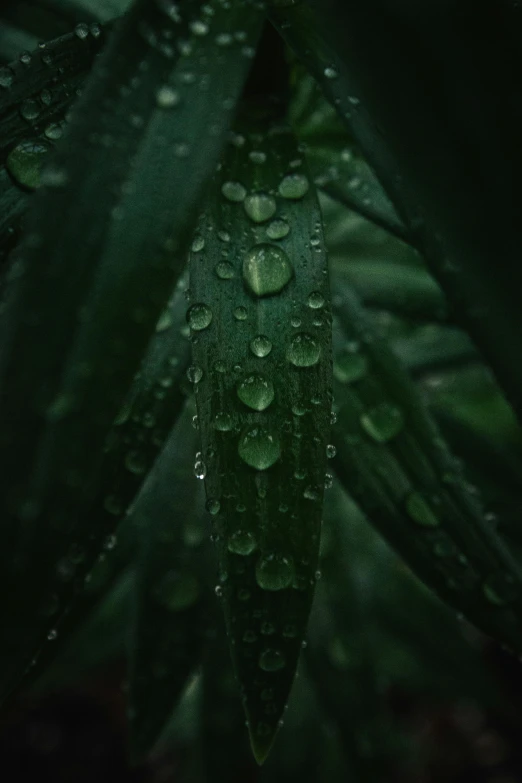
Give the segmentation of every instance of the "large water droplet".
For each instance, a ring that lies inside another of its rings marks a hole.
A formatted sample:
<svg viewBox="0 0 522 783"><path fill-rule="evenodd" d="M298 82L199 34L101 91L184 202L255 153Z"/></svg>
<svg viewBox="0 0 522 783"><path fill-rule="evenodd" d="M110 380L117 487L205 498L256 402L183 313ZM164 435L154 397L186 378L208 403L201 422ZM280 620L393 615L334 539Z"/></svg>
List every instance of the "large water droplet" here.
<svg viewBox="0 0 522 783"><path fill-rule="evenodd" d="M243 556L247 556L253 553L257 547L257 543L255 538L252 533L242 530L238 530L231 535L228 541L228 548L231 553Z"/></svg>
<svg viewBox="0 0 522 783"><path fill-rule="evenodd" d="M321 353L321 348L319 343L310 335L306 333L300 333L295 335L292 339L286 355L289 362L298 367L309 367L315 365L319 360Z"/></svg>
<svg viewBox="0 0 522 783"><path fill-rule="evenodd" d="M295 574L294 566L291 559L279 554L271 554L260 557L256 565L256 579L259 586L263 589L271 591L276 591L284 589L288 587L292 584Z"/></svg>
<svg viewBox="0 0 522 783"><path fill-rule="evenodd" d="M410 518L419 525L426 527L436 527L439 525L440 521L421 494L417 492L411 492L406 499L406 510Z"/></svg>
<svg viewBox="0 0 522 783"><path fill-rule="evenodd" d="M258 296L265 296L279 293L289 282L293 274L293 269L286 252L277 246L266 243L262 243L253 247L247 254L243 263L243 277L246 284L251 291Z"/></svg>
<svg viewBox="0 0 522 783"><path fill-rule="evenodd" d="M280 670L284 667L286 663L284 655L279 650L273 649L267 649L262 652L259 658L259 667L267 672L275 672Z"/></svg>
<svg viewBox="0 0 522 783"><path fill-rule="evenodd" d="M253 426L244 430L240 438L238 446L238 453L245 463L258 470L265 470L272 466L279 458L281 454L281 448L279 439L276 433L271 432L265 428L257 426Z"/></svg>
<svg viewBox="0 0 522 783"><path fill-rule="evenodd" d="M399 434L403 427L403 416L401 411L394 405L387 403L382 403L362 414L360 419L361 425L367 434L374 440L380 443L384 443L390 440Z"/></svg>
<svg viewBox="0 0 522 783"><path fill-rule="evenodd" d="M238 203L244 201L246 194L246 190L242 184L238 182L233 181L229 181L222 184L221 191L225 198L232 202Z"/></svg>
<svg viewBox="0 0 522 783"><path fill-rule="evenodd" d="M6 168L18 184L29 189L35 189L40 185L42 165L47 155L51 149L51 145L43 141L33 141L25 140L16 145L11 151L7 157L6 162Z"/></svg>
<svg viewBox="0 0 522 783"><path fill-rule="evenodd" d="M248 217L255 223L262 223L268 221L275 213L277 208L275 199L271 196L265 193L260 192L247 195L243 202L245 211Z"/></svg>
<svg viewBox="0 0 522 783"><path fill-rule="evenodd" d="M259 358L264 358L271 352L272 348L272 344L270 340L266 336L262 335L257 335L250 343L250 348L253 354Z"/></svg>
<svg viewBox="0 0 522 783"><path fill-rule="evenodd" d="M244 404L253 409L259 411L265 410L272 402L275 396L274 387L271 381L258 374L254 374L249 376L240 382L237 387L237 394L239 398Z"/></svg>
<svg viewBox="0 0 522 783"><path fill-rule="evenodd" d="M279 185L278 192L283 198L297 200L302 198L309 191L309 181L305 175L295 172L285 176Z"/></svg>
<svg viewBox="0 0 522 783"><path fill-rule="evenodd" d="M208 327L212 320L212 312L206 304L202 303L196 303L190 307L187 313L187 320L191 328L196 331L202 330Z"/></svg>

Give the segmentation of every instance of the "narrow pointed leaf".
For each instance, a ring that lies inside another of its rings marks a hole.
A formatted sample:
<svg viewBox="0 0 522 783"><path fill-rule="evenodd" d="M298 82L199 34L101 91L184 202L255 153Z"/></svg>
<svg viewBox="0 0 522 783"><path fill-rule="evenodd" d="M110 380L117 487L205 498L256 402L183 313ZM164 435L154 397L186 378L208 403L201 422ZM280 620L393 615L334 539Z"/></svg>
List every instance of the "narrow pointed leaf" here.
<svg viewBox="0 0 522 783"><path fill-rule="evenodd" d="M313 595L317 563L330 407L330 314L328 280L320 214L313 189L291 133L277 124L267 130L267 117L260 116L259 125L240 130L240 146L230 145L208 201L191 257L191 305L187 314L192 330L194 364L200 379L196 387L207 495L218 541L224 609L234 665L242 689L254 756L262 764L271 746L292 684Z"/></svg>
<svg viewBox="0 0 522 783"><path fill-rule="evenodd" d="M477 7L469 1L453 0L420 4L361 0L348 3L343 0L314 0L277 11L279 26L291 45L299 52L340 115L347 122L425 256L431 270L451 300L460 322L475 340L519 416L522 411L522 365L512 359L522 338L519 292L522 287L522 266L511 261L517 257L522 240L522 194L519 184L522 175L520 91L519 74L522 56L518 33L522 20L522 9L516 2L490 0ZM338 78L327 79L326 68L333 68ZM490 107L486 118L482 107Z"/></svg>
<svg viewBox="0 0 522 783"><path fill-rule="evenodd" d="M46 187L36 192L2 320L0 360L1 409L2 521L6 545L2 568L2 621L6 630L2 691L9 690L48 631L47 605L63 607L71 597L71 586L56 579L56 563L73 547L81 548L86 569L104 541L92 535L88 508L98 495L103 448L108 431L122 403L162 309L183 266L183 249L189 239L197 202L217 158L237 98L245 77L263 17L257 5L239 0L226 6L218 0L202 9L199 2L186 3L180 15L158 2L138 0L113 34L75 108L74 117L43 177ZM222 47L218 33L240 26L246 40Z"/></svg>
<svg viewBox="0 0 522 783"><path fill-rule="evenodd" d="M141 531L141 548L138 556L136 590L132 635L130 643L130 682L129 686L130 744L132 759L144 759L154 746L173 710L191 672L200 664L208 616L208 588L201 580L202 558L207 537L203 487L193 476L193 462L196 449L197 434L192 425L193 407L187 405L132 508L131 517Z"/></svg>
<svg viewBox="0 0 522 783"><path fill-rule="evenodd" d="M340 479L379 531L400 553L415 573L443 599L485 631L517 650L522 649L522 630L519 618L522 598L522 571L488 520L477 497L463 479L460 466L448 449L407 374L388 348L386 341L375 334L355 298L344 291L344 307L338 311L346 341L337 347L334 360L344 368L344 377L335 390L339 410L337 433L337 468Z"/></svg>

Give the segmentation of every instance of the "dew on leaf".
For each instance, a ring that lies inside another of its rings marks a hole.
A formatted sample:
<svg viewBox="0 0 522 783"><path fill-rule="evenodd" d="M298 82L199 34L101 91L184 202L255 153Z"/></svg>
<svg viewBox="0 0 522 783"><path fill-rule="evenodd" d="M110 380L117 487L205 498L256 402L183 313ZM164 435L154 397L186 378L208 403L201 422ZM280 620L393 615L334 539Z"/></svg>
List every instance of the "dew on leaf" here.
<svg viewBox="0 0 522 783"><path fill-rule="evenodd" d="M325 305L325 300L322 294L317 291L313 291L308 297L307 303L310 308L315 309L320 309Z"/></svg>
<svg viewBox="0 0 522 783"><path fill-rule="evenodd" d="M379 443L383 443L387 442L398 435L402 430L404 422L402 413L398 407L388 403L381 403L361 415L360 419L361 425L365 432L374 440Z"/></svg>
<svg viewBox="0 0 522 783"><path fill-rule="evenodd" d="M279 293L289 282L293 275L293 268L286 252L277 246L266 243L262 243L253 247L246 255L243 262L243 279L248 288L257 296L266 296Z"/></svg>
<svg viewBox="0 0 522 783"><path fill-rule="evenodd" d="M284 198L294 200L298 200L304 197L304 195L309 191L309 181L305 175L295 172L285 176L279 185L278 192Z"/></svg>
<svg viewBox="0 0 522 783"><path fill-rule="evenodd" d="M259 667L266 672L275 672L283 669L286 663L283 653L278 650L269 648L262 652L259 658Z"/></svg>
<svg viewBox="0 0 522 783"><path fill-rule="evenodd" d="M275 199L271 196L262 192L249 194L243 201L244 208L247 215L254 223L263 223L272 218L276 211L277 207Z"/></svg>
<svg viewBox="0 0 522 783"><path fill-rule="evenodd" d="M221 191L224 197L229 201L237 203L242 202L245 198L247 192L245 188L241 183L234 181L228 181L222 184Z"/></svg>
<svg viewBox="0 0 522 783"><path fill-rule="evenodd" d="M227 546L230 552L241 556L247 556L253 553L257 547L257 542L252 533L242 530L236 531L229 537Z"/></svg>
<svg viewBox="0 0 522 783"><path fill-rule="evenodd" d="M252 352L255 356L259 358L263 358L269 355L272 349L272 344L270 340L264 335L257 335L250 343L250 348Z"/></svg>
<svg viewBox="0 0 522 783"><path fill-rule="evenodd" d="M410 518L419 525L426 527L437 527L440 523L439 519L431 508L421 494L415 491L410 493L406 499L406 510Z"/></svg>
<svg viewBox="0 0 522 783"><path fill-rule="evenodd" d="M18 184L31 190L35 189L40 185L42 165L46 157L51 149L51 145L44 141L35 141L25 140L17 144L9 153L6 160L6 168Z"/></svg>
<svg viewBox="0 0 522 783"><path fill-rule="evenodd" d="M180 101L179 92L169 85L163 85L156 91L156 102L159 108L167 110L176 107Z"/></svg>
<svg viewBox="0 0 522 783"><path fill-rule="evenodd" d="M218 262L215 268L216 275L223 280L227 280L232 279L235 275L234 267L228 261L222 261Z"/></svg>
<svg viewBox="0 0 522 783"><path fill-rule="evenodd" d="M241 381L237 387L237 394L240 400L246 405L254 410L261 411L265 410L273 401L275 395L273 383L269 380L258 374L252 374Z"/></svg>
<svg viewBox="0 0 522 783"><path fill-rule="evenodd" d="M248 315L247 310L244 306L239 306L234 309L234 310L233 314L235 319L239 321L243 321L247 319Z"/></svg>
<svg viewBox="0 0 522 783"><path fill-rule="evenodd" d="M199 331L208 327L212 321L212 311L205 303L196 303L190 307L187 313L187 320L192 330Z"/></svg>
<svg viewBox="0 0 522 783"><path fill-rule="evenodd" d="M258 426L254 426L245 429L240 438L238 446L238 453L245 463L258 470L264 470L269 468L281 457L281 448L278 436L265 428Z"/></svg>
<svg viewBox="0 0 522 783"><path fill-rule="evenodd" d="M270 554L261 556L256 565L256 580L258 584L262 589L270 591L278 591L287 588L292 584L295 574L293 562L291 559L279 554Z"/></svg>
<svg viewBox="0 0 522 783"><path fill-rule="evenodd" d="M214 428L219 431L224 432L230 431L233 427L233 423L232 418L228 413L220 412L215 415L214 422Z"/></svg>
<svg viewBox="0 0 522 783"><path fill-rule="evenodd" d="M271 221L266 228L266 233L269 238L273 240L277 240L285 238L290 232L290 227L288 223L283 219L276 219Z"/></svg>
<svg viewBox="0 0 522 783"><path fill-rule="evenodd" d="M316 364L319 360L321 353L321 349L320 345L314 337L306 333L299 333L293 337L289 346L286 354L288 361L297 367L310 367Z"/></svg>

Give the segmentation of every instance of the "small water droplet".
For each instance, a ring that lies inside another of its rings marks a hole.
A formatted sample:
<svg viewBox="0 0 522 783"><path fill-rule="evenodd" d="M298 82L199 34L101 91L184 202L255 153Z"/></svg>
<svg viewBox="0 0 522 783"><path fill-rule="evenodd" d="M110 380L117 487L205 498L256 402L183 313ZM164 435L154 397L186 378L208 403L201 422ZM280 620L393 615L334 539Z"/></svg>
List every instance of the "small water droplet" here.
<svg viewBox="0 0 522 783"><path fill-rule="evenodd" d="M277 207L275 199L271 196L262 192L247 195L243 203L246 214L254 223L262 223L268 221L275 214Z"/></svg>
<svg viewBox="0 0 522 783"><path fill-rule="evenodd" d="M324 75L327 79L332 80L338 77L338 72L332 67L326 67L324 70Z"/></svg>
<svg viewBox="0 0 522 783"><path fill-rule="evenodd" d="M81 40L85 40L89 34L89 29L86 23L80 23L75 26L74 30L75 36Z"/></svg>
<svg viewBox="0 0 522 783"><path fill-rule="evenodd" d="M236 181L228 181L222 184L221 191L224 197L229 201L237 203L242 202L245 198L247 192L244 186L240 183Z"/></svg>
<svg viewBox="0 0 522 783"><path fill-rule="evenodd" d="M221 261L215 267L215 271L219 279L226 280L232 279L235 275L235 271L233 265L226 261Z"/></svg>
<svg viewBox="0 0 522 783"><path fill-rule="evenodd" d="M381 403L360 416L360 421L361 425L365 432L374 440L379 443L383 443L387 442L398 435L402 429L404 422L402 412L394 405L387 403Z"/></svg>
<svg viewBox="0 0 522 783"><path fill-rule="evenodd" d="M418 524L425 527L436 527L439 525L440 521L434 512L420 493L415 491L410 493L406 499L406 509L407 513L412 520Z"/></svg>
<svg viewBox="0 0 522 783"><path fill-rule="evenodd" d="M176 107L180 101L179 92L169 85L163 85L156 91L156 101L159 108L167 110Z"/></svg>
<svg viewBox="0 0 522 783"><path fill-rule="evenodd" d="M269 355L272 349L272 344L270 340L264 335L257 335L250 343L250 348L253 354L259 358L263 358Z"/></svg>
<svg viewBox="0 0 522 783"><path fill-rule="evenodd" d="M259 667L266 672L275 672L281 670L287 664L284 655L279 650L273 649L266 649L261 654L259 658Z"/></svg>
<svg viewBox="0 0 522 783"><path fill-rule="evenodd" d="M266 162L267 157L265 152L254 150L249 153L249 160L255 164L260 165Z"/></svg>
<svg viewBox="0 0 522 783"><path fill-rule="evenodd" d="M285 176L279 185L278 192L283 198L297 200L303 198L309 189L309 182L306 176L296 172L294 172Z"/></svg>
<svg viewBox="0 0 522 783"><path fill-rule="evenodd" d="M243 278L248 288L258 296L266 296L279 293L288 283L293 275L293 268L286 252L277 246L266 243L262 243L253 247L247 254L243 262Z"/></svg>
<svg viewBox="0 0 522 783"><path fill-rule="evenodd" d="M6 160L6 168L18 184L29 189L35 189L40 185L42 165L45 158L51 149L51 145L43 141L33 141L25 140L16 145L9 153Z"/></svg>
<svg viewBox="0 0 522 783"><path fill-rule="evenodd" d="M187 368L186 374L188 379L190 383L196 384L200 382L203 376L203 370L199 367L195 365L192 365Z"/></svg>
<svg viewBox="0 0 522 783"><path fill-rule="evenodd" d="M294 566L291 559L279 554L269 554L261 557L256 564L256 580L259 586L263 589L271 591L278 591L287 588L292 584L295 574Z"/></svg>
<svg viewBox="0 0 522 783"><path fill-rule="evenodd" d="M239 321L243 321L247 319L248 315L247 309L243 306L239 306L234 309L233 314L235 319Z"/></svg>
<svg viewBox="0 0 522 783"><path fill-rule="evenodd" d="M217 515L220 511L221 507L220 501L214 498L209 498L206 503L206 510L213 516Z"/></svg>
<svg viewBox="0 0 522 783"><path fill-rule="evenodd" d="M202 303L196 303L190 307L187 313L187 320L192 330L199 331L205 329L209 326L212 321L212 312L206 304Z"/></svg>
<svg viewBox="0 0 522 783"><path fill-rule="evenodd" d="M51 629L53 630L50 630L47 636L47 639L50 641L54 641L57 637L58 635L56 630L55 629Z"/></svg>
<svg viewBox="0 0 522 783"><path fill-rule="evenodd" d="M228 541L228 550L232 553L242 556L247 556L253 553L257 547L257 542L252 533L242 530L238 530L231 535Z"/></svg>
<svg viewBox="0 0 522 783"><path fill-rule="evenodd" d="M202 480L206 477L206 471L207 473L206 465L199 454L195 456L196 458L194 465L194 474L197 479Z"/></svg>
<svg viewBox="0 0 522 783"><path fill-rule="evenodd" d="M322 294L317 291L313 291L309 296L307 302L308 306L312 309L320 309L325 305L325 300Z"/></svg>
<svg viewBox="0 0 522 783"><path fill-rule="evenodd" d="M336 456L337 450L334 444L328 444L326 448L326 454L328 459L332 459Z"/></svg>
<svg viewBox="0 0 522 783"><path fill-rule="evenodd" d="M0 87L6 89L11 87L14 79L14 75L12 71L7 67L0 67Z"/></svg>
<svg viewBox="0 0 522 783"><path fill-rule="evenodd" d="M237 394L240 400L246 405L254 410L261 411L265 410L272 402L275 396L274 387L271 381L258 374L252 374L241 381L237 387Z"/></svg>
<svg viewBox="0 0 522 783"><path fill-rule="evenodd" d="M516 599L519 594L519 590L512 577L504 571L499 571L489 575L483 584L483 594L488 602L496 606L504 606Z"/></svg>
<svg viewBox="0 0 522 783"><path fill-rule="evenodd" d="M319 343L311 335L304 333L300 333L295 335L292 339L286 355L289 362L298 367L309 367L315 365L319 360L321 353L321 348Z"/></svg>
<svg viewBox="0 0 522 783"><path fill-rule="evenodd" d="M285 238L289 234L290 230L290 226L285 220L281 219L275 219L269 223L266 229L267 236L273 240L279 240Z"/></svg>
<svg viewBox="0 0 522 783"><path fill-rule="evenodd" d="M136 450L130 450L127 454L123 463L128 471L136 475L142 475L145 471L147 467L147 463L143 452Z"/></svg>
<svg viewBox="0 0 522 783"><path fill-rule="evenodd" d="M196 235L193 240L192 243L191 248L192 252L199 252L203 250L205 246L205 241L204 237L200 235Z"/></svg>
<svg viewBox="0 0 522 783"><path fill-rule="evenodd" d="M39 104L36 100L32 99L26 99L21 103L20 108L20 113L23 119L28 121L32 121L38 118L40 114L41 109Z"/></svg>
<svg viewBox="0 0 522 783"><path fill-rule="evenodd" d="M358 352L346 349L339 354L334 358L333 372L335 379L342 383L352 383L361 379L366 375L368 368L368 361L365 355Z"/></svg>
<svg viewBox="0 0 522 783"><path fill-rule="evenodd" d="M214 421L214 428L219 431L224 432L229 431L233 429L233 424L232 417L228 413L220 412L215 415Z"/></svg>
<svg viewBox="0 0 522 783"><path fill-rule="evenodd" d="M281 448L279 439L276 433L271 432L265 428L257 426L253 426L244 430L240 438L238 446L238 453L245 463L258 470L265 470L271 467L281 457Z"/></svg>

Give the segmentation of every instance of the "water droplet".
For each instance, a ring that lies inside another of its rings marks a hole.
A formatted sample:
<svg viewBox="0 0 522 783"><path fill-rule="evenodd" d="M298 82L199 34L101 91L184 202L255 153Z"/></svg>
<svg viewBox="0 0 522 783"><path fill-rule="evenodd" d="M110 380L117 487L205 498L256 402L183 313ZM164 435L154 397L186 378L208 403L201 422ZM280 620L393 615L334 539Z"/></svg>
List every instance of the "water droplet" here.
<svg viewBox="0 0 522 783"><path fill-rule="evenodd" d="M258 374L254 374L249 376L240 382L237 387L237 394L240 400L246 405L254 410L261 411L266 409L272 402L275 396L274 387L271 381Z"/></svg>
<svg viewBox="0 0 522 783"><path fill-rule="evenodd" d="M159 108L167 110L176 107L180 101L179 92L169 85L163 85L156 91L156 101Z"/></svg>
<svg viewBox="0 0 522 783"><path fill-rule="evenodd" d="M13 82L14 78L13 72L7 67L0 67L0 87L7 89L11 87Z"/></svg>
<svg viewBox="0 0 522 783"><path fill-rule="evenodd" d="M109 495L105 497L103 504L105 510L109 513L115 515L120 515L123 511L123 506L121 501L119 497L115 495Z"/></svg>
<svg viewBox="0 0 522 783"><path fill-rule="evenodd" d="M6 160L6 166L9 172L19 185L31 189L35 189L40 185L42 164L51 148L51 145L43 141L31 141L27 140L19 143L9 153Z"/></svg>
<svg viewBox="0 0 522 783"><path fill-rule="evenodd" d="M290 230L290 226L285 220L281 219L275 219L267 226L266 231L268 237L273 240L277 240L285 238L289 234Z"/></svg>
<svg viewBox="0 0 522 783"><path fill-rule="evenodd" d="M223 590L222 586L218 585L216 587L215 585L214 591L216 595L218 598L222 598L223 594Z"/></svg>
<svg viewBox="0 0 522 783"><path fill-rule="evenodd" d="M147 463L144 454L137 450L132 450L127 453L124 462L126 468L132 473L136 475L142 475L145 471L147 467Z"/></svg>
<svg viewBox="0 0 522 783"><path fill-rule="evenodd" d="M40 105L36 100L32 99L26 99L21 103L20 108L20 113L23 119L28 121L32 121L38 118L40 114Z"/></svg>
<svg viewBox="0 0 522 783"><path fill-rule="evenodd" d="M244 642L249 643L253 643L257 640L257 636L254 631L250 630L248 630L244 633L242 638Z"/></svg>
<svg viewBox="0 0 522 783"><path fill-rule="evenodd" d="M203 250L205 246L205 238L200 235L196 235L193 240L192 243L191 248L192 252L199 252Z"/></svg>
<svg viewBox="0 0 522 783"><path fill-rule="evenodd" d="M338 72L332 67L326 67L324 70L324 76L328 79L332 80L338 77Z"/></svg>
<svg viewBox="0 0 522 783"><path fill-rule="evenodd" d="M209 498L206 503L206 510L213 516L217 515L220 511L221 507L220 501L214 498Z"/></svg>
<svg viewBox="0 0 522 783"><path fill-rule="evenodd" d="M158 333L165 331L171 327L173 322L171 313L169 310L165 310L161 315L156 324L155 331Z"/></svg>
<svg viewBox="0 0 522 783"><path fill-rule="evenodd" d="M196 331L202 330L208 327L212 320L212 312L206 304L202 303L197 303L190 307L187 313L187 320L191 328Z"/></svg>
<svg viewBox="0 0 522 783"><path fill-rule="evenodd" d="M254 223L262 223L268 221L275 214L277 207L275 199L271 196L265 193L260 192L247 195L243 203L246 214Z"/></svg>
<svg viewBox="0 0 522 783"><path fill-rule="evenodd" d="M234 181L228 181L222 184L221 191L224 197L229 201L237 203L242 202L245 198L247 191L241 183Z"/></svg>
<svg viewBox="0 0 522 783"><path fill-rule="evenodd" d="M237 321L243 321L247 319L248 315L247 309L243 306L239 306L234 309L233 313L234 317Z"/></svg>
<svg viewBox="0 0 522 783"><path fill-rule="evenodd" d="M285 176L279 185L278 192L283 198L297 200L302 199L309 189L309 181L305 175L295 172Z"/></svg>
<svg viewBox="0 0 522 783"><path fill-rule="evenodd" d="M253 426L244 430L240 438L238 446L238 453L245 463L258 470L265 470L272 466L281 457L281 448L279 439L277 435L264 428L257 426Z"/></svg>
<svg viewBox="0 0 522 783"><path fill-rule="evenodd" d="M286 624L284 625L282 633L283 637L288 638L295 638L297 635L297 627L293 624Z"/></svg>
<svg viewBox="0 0 522 783"><path fill-rule="evenodd" d="M227 413L221 412L217 413L214 419L214 428L219 431L224 432L229 431L233 429L233 424L232 417Z"/></svg>
<svg viewBox="0 0 522 783"><path fill-rule="evenodd" d="M196 384L200 382L203 376L203 370L199 367L195 365L192 365L187 368L186 374L188 379L190 383Z"/></svg>
<svg viewBox="0 0 522 783"><path fill-rule="evenodd" d="M89 34L89 29L86 23L80 23L75 26L74 30L75 36L81 40L85 40Z"/></svg>
<svg viewBox="0 0 522 783"><path fill-rule="evenodd" d="M256 164L260 165L266 162L267 157L265 152L254 150L249 153L249 157L250 161Z"/></svg>
<svg viewBox="0 0 522 783"><path fill-rule="evenodd" d="M273 649L266 649L261 654L259 658L259 667L267 672L275 672L280 670L284 667L286 663L284 655L279 650Z"/></svg>
<svg viewBox="0 0 522 783"><path fill-rule="evenodd" d="M484 595L488 602L496 606L503 606L515 600L519 594L519 590L512 577L504 571L498 571L488 576L482 587Z"/></svg>
<svg viewBox="0 0 522 783"><path fill-rule="evenodd" d="M271 591L276 591L284 589L288 587L292 584L295 574L293 563L291 559L278 554L271 554L260 557L256 565L256 579L259 586L263 589Z"/></svg>
<svg viewBox="0 0 522 783"><path fill-rule="evenodd" d="M366 375L368 368L368 362L366 356L356 351L351 351L346 349L334 358L333 372L335 379L342 383L352 383L361 379Z"/></svg>
<svg viewBox="0 0 522 783"><path fill-rule="evenodd" d="M277 246L266 243L262 243L253 247L247 254L243 262L243 279L250 290L258 296L272 295L280 292L288 283L292 279L293 269L286 252Z"/></svg>
<svg viewBox="0 0 522 783"><path fill-rule="evenodd" d="M50 630L47 636L47 639L50 641L54 641L57 637L58 635L56 630L55 629L51 629L53 630Z"/></svg>
<svg viewBox="0 0 522 783"><path fill-rule="evenodd" d="M197 456L196 454L196 459L194 465L194 474L197 479L202 480L206 477L206 466L204 462L201 458L199 452Z"/></svg>
<svg viewBox="0 0 522 783"><path fill-rule="evenodd" d="M257 547L257 542L254 536L249 531L238 530L231 535L228 541L228 548L231 553L243 556L247 556L253 553Z"/></svg>
<svg viewBox="0 0 522 783"><path fill-rule="evenodd" d="M360 421L361 425L365 432L374 440L379 443L383 443L387 442L398 435L403 427L403 416L401 411L395 406L388 403L381 403L360 416Z"/></svg>
<svg viewBox="0 0 522 783"><path fill-rule="evenodd" d="M206 23L201 20L196 20L190 23L190 28L194 35L199 36L204 36L209 32L209 27Z"/></svg>
<svg viewBox="0 0 522 783"><path fill-rule="evenodd" d="M313 309L320 309L325 305L325 300L322 294L317 291L313 291L309 296L307 302L308 306Z"/></svg>
<svg viewBox="0 0 522 783"><path fill-rule="evenodd" d="M226 280L232 279L235 275L234 267L230 263L225 261L220 261L215 267L215 271L219 279Z"/></svg>
<svg viewBox="0 0 522 783"><path fill-rule="evenodd" d="M436 527L439 525L440 521L421 494L417 492L411 492L406 499L406 509L407 513L412 520L418 524L425 527Z"/></svg>
<svg viewBox="0 0 522 783"><path fill-rule="evenodd" d="M316 501L320 500L320 494L319 490L315 487L310 485L306 487L303 493L304 498L312 501Z"/></svg>
<svg viewBox="0 0 522 783"><path fill-rule="evenodd" d="M270 340L264 335L257 335L250 343L250 348L253 354L259 358L263 358L269 355L272 349L272 344Z"/></svg>
<svg viewBox="0 0 522 783"><path fill-rule="evenodd" d="M198 580L194 575L187 573L180 573L173 570L168 572L160 579L158 584L154 586L153 591L154 598L162 605L170 611L181 611L193 605L199 597L200 591L200 586Z"/></svg>
<svg viewBox="0 0 522 783"><path fill-rule="evenodd" d="M337 451L335 445L331 444L328 444L326 448L326 454L328 459L333 459L336 455Z"/></svg>
<svg viewBox="0 0 522 783"><path fill-rule="evenodd" d="M299 333L292 338L291 342L286 354L288 361L297 367L309 367L315 365L319 360L321 353L321 348L319 344L311 335L304 333Z"/></svg>

